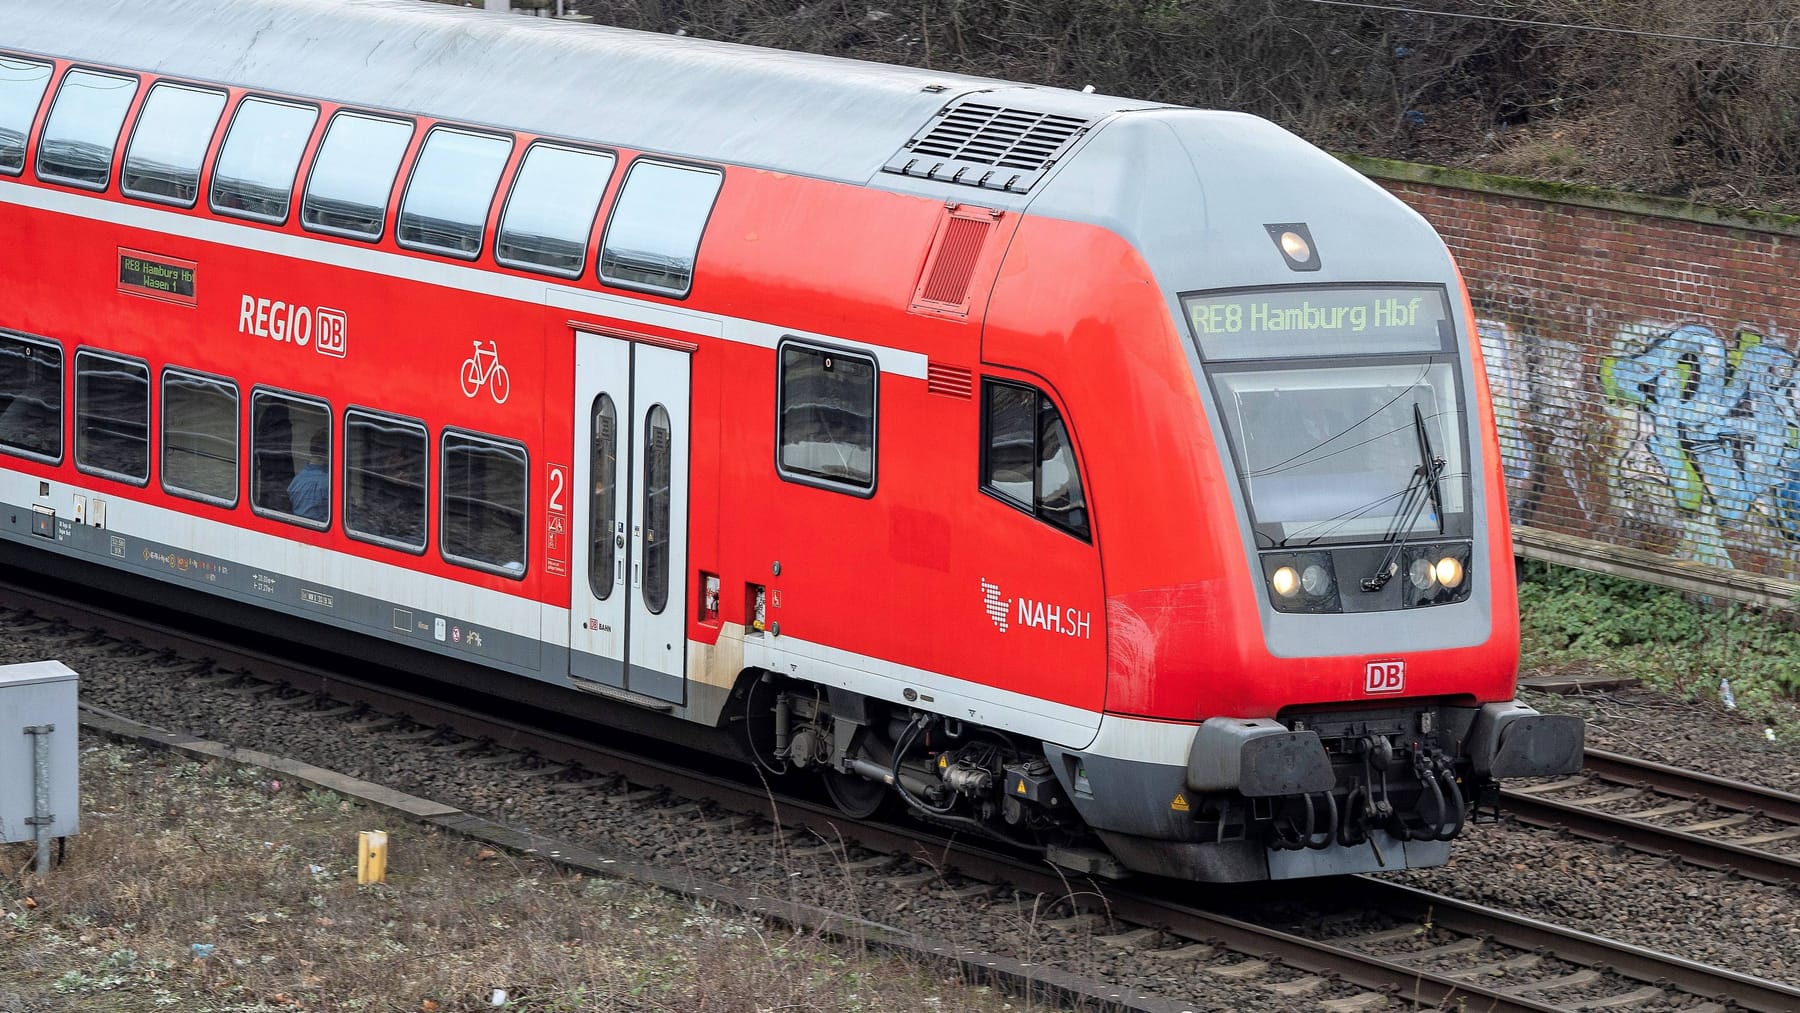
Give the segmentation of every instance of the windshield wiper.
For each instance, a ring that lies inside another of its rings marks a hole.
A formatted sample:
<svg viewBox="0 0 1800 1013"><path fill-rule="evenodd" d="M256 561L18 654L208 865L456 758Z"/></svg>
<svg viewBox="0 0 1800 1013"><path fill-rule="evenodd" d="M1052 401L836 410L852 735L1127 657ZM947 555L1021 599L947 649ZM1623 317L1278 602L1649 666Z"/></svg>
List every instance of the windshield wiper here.
<svg viewBox="0 0 1800 1013"><path fill-rule="evenodd" d="M1415 400L1413 414L1420 464L1413 472L1402 494L1402 504L1383 539L1391 543L1389 549L1383 556L1374 573L1362 579L1361 586L1365 592L1378 592L1398 571L1398 559L1405 546L1419 514L1428 501L1434 509L1439 535L1445 530L1439 474L1445 463L1444 459L1435 457L1419 405Z"/></svg>

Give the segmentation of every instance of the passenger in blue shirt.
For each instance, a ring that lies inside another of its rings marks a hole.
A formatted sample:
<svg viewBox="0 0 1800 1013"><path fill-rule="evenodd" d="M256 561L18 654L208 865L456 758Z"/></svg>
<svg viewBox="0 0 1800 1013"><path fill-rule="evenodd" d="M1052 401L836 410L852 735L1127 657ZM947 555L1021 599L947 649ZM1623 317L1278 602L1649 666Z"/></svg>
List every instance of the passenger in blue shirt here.
<svg viewBox="0 0 1800 1013"><path fill-rule="evenodd" d="M327 433L321 429L312 437L306 464L292 479L288 487L291 511L301 517L320 522L327 520L330 494L330 480L326 465L326 458L329 450Z"/></svg>

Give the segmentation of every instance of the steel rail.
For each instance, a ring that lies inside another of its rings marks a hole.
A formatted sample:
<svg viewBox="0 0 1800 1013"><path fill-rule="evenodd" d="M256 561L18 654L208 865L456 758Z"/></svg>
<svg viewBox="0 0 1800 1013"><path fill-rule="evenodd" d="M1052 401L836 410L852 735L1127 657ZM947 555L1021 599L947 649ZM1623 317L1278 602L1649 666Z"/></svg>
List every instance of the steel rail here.
<svg viewBox="0 0 1800 1013"><path fill-rule="evenodd" d="M1695 995L1736 1003L1742 1009L1775 1013L1800 1009L1800 988L1714 966L1451 897L1368 876L1354 876L1345 885L1346 895L1400 916L1429 921L1454 931L1484 936L1505 945L1548 954L1560 959L1606 969L1647 984L1668 984Z"/></svg>
<svg viewBox="0 0 1800 1013"><path fill-rule="evenodd" d="M1585 751L1584 772L1618 784L1645 784L1662 793L1708 801L1728 808L1760 812L1785 822L1800 824L1800 795L1747 782L1719 777L1714 775L1603 750L1590 748Z"/></svg>
<svg viewBox="0 0 1800 1013"><path fill-rule="evenodd" d="M1777 885L1800 885L1800 857L1779 853L1597 809L1535 793L1507 790L1502 792L1503 806L1522 822L1661 856L1672 856L1701 867L1721 871L1735 871L1753 879ZM1596 749L1588 749L1584 773L1603 781L1626 786L1643 786L1662 794L1767 816L1783 822L1800 825L1800 795Z"/></svg>

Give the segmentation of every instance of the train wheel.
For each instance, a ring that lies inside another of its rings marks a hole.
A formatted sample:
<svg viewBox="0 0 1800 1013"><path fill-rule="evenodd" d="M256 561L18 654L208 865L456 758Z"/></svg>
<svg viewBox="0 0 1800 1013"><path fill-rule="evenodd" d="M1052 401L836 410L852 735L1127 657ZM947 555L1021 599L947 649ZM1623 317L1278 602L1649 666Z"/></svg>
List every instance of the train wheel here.
<svg viewBox="0 0 1800 1013"><path fill-rule="evenodd" d="M832 802L845 815L858 820L869 819L884 809L890 801L892 790L888 785L856 776L832 770L823 776L826 791Z"/></svg>

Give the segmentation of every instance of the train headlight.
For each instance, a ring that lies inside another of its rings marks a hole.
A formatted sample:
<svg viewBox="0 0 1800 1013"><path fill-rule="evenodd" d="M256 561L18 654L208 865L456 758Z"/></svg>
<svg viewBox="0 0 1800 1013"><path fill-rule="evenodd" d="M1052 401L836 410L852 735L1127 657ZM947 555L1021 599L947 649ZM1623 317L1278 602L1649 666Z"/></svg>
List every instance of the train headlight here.
<svg viewBox="0 0 1800 1013"><path fill-rule="evenodd" d="M1295 231L1290 230L1281 232L1278 241L1283 252L1292 260L1298 262L1304 262L1311 259L1311 247L1304 237Z"/></svg>
<svg viewBox="0 0 1800 1013"><path fill-rule="evenodd" d="M1269 553L1262 557L1262 571L1270 601L1277 611L1288 613L1321 614L1342 611L1332 554L1328 550L1296 553L1286 552Z"/></svg>
<svg viewBox="0 0 1800 1013"><path fill-rule="evenodd" d="M1451 604L1467 600L1472 590L1470 575L1472 545L1465 543L1409 545L1401 565L1406 579L1402 586L1404 608Z"/></svg>
<svg viewBox="0 0 1800 1013"><path fill-rule="evenodd" d="M1300 587L1310 596L1318 597L1325 594L1331 589L1332 581L1331 575L1325 567L1316 562L1305 567L1300 576Z"/></svg>
<svg viewBox="0 0 1800 1013"><path fill-rule="evenodd" d="M1429 592L1437 586L1438 579L1436 566L1429 560L1421 557L1413 560L1408 569L1408 578L1412 585L1420 592Z"/></svg>
<svg viewBox="0 0 1800 1013"><path fill-rule="evenodd" d="M1453 556L1445 556L1437 561L1433 568L1434 574L1437 582L1447 589L1454 589L1461 585L1465 576L1465 569L1462 561Z"/></svg>

